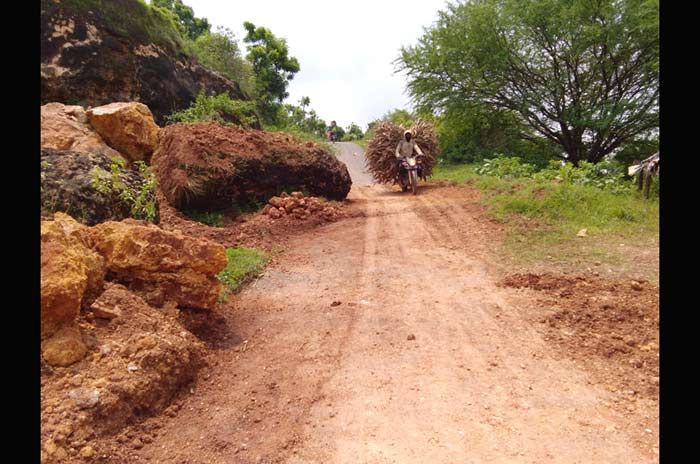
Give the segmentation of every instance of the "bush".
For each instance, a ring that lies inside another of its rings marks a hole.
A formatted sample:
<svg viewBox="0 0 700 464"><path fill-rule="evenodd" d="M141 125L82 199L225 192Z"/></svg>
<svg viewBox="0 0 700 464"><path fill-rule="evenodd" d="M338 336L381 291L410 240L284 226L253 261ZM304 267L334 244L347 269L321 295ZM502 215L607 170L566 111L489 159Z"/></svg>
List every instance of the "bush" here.
<svg viewBox="0 0 700 464"><path fill-rule="evenodd" d="M131 215L133 218L146 220L152 222L156 221L158 210L157 206L156 193L157 181L149 166L141 161L136 162L137 168L143 179L142 185L138 188L133 188L123 183L120 179L120 175L125 166L125 162L121 159L115 158L110 167L110 172L107 172L102 169L95 169L92 173L92 186L101 193L117 193L121 199L127 203L131 209Z"/></svg>
<svg viewBox="0 0 700 464"><path fill-rule="evenodd" d="M535 180L546 181L553 181L565 184L591 186L614 193L628 193L634 184L626 175L624 165L614 160L607 160L594 164L582 161L577 168L570 163L563 164L559 161L551 160L546 168L538 171L534 164L524 163L520 157L507 157L499 154L496 158L488 159L484 161L475 168L474 173L481 175L492 176L504 179L512 179L526 177L531 177ZM658 192L658 185L654 191Z"/></svg>
<svg viewBox="0 0 700 464"><path fill-rule="evenodd" d="M527 163L522 163L518 157L508 157L498 154L496 158L488 159L476 168L475 173L482 175L487 175L509 179L523 177L530 177L535 171L535 167Z"/></svg>
<svg viewBox="0 0 700 464"><path fill-rule="evenodd" d="M533 176L535 179L544 180L553 180L567 184L592 186L615 193L622 193L629 192L634 184L626 177L624 165L614 160L608 160L595 164L589 163L584 161L580 162L578 168L569 163L563 165L559 162L552 161L549 166Z"/></svg>
<svg viewBox="0 0 700 464"><path fill-rule="evenodd" d="M258 121L255 111L255 102L239 100L233 100L226 92L215 96L207 96L202 89L198 95L195 101L188 109L169 115L166 119L169 123L180 122L190 123L201 122L235 123L248 127L257 125Z"/></svg>

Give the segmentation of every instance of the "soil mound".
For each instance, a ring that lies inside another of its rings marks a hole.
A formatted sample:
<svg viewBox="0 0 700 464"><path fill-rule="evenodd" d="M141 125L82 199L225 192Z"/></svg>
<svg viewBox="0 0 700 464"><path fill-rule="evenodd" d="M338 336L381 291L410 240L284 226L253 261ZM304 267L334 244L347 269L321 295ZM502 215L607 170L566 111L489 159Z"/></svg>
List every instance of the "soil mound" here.
<svg viewBox="0 0 700 464"><path fill-rule="evenodd" d="M151 162L162 191L169 203L181 210L190 209L210 210L230 208L235 205L265 202L271 197L284 190L295 189L335 200L343 200L351 188L351 180L346 166L324 148L311 142L303 143L286 134L266 132L234 126L226 126L213 123L177 124L166 127L161 134L161 139Z"/></svg>

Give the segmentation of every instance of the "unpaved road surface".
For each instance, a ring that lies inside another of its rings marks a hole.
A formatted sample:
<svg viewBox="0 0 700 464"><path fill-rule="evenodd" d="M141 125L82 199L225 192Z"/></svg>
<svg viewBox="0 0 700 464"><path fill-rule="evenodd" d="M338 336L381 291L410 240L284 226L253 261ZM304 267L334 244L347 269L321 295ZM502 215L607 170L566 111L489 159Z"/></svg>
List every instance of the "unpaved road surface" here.
<svg viewBox="0 0 700 464"><path fill-rule="evenodd" d="M417 196L401 194L396 187L360 186L355 181L347 208L359 214L292 239L288 248L258 281L250 285L226 306L220 334L208 340L213 350L210 362L190 391L162 416L146 420L143 427L151 434L144 447L131 453L129 462L196 463L555 463L645 463L659 460L651 450L658 445L657 426L640 416L634 421L610 408L611 394L593 381L575 362L553 355L551 348L511 299L508 290L497 285L498 273L488 259L503 230L481 216L472 191L451 186L422 185Z"/></svg>
<svg viewBox="0 0 700 464"><path fill-rule="evenodd" d="M372 185L375 183L373 177L365 170L365 159L363 149L357 144L350 142L337 142L332 145L337 151L337 158L347 165L354 186L358 187Z"/></svg>

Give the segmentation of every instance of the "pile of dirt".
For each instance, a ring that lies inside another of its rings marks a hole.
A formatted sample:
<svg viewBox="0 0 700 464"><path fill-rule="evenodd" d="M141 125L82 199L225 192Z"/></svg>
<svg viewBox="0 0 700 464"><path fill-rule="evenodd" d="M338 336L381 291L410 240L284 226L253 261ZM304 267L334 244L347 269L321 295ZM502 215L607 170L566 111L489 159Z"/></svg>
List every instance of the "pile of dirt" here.
<svg viewBox="0 0 700 464"><path fill-rule="evenodd" d="M537 299L541 311L536 320L543 324L547 339L559 346L568 354L591 370L607 384L612 391L620 393L623 398L642 397L656 401L658 397L659 371L659 288L644 280L607 280L599 277L559 275L550 273L538 274L511 274L501 282L506 287L527 288L541 292L547 296Z"/></svg>
<svg viewBox="0 0 700 464"><path fill-rule="evenodd" d="M272 197L261 212L273 219L279 219L289 215L296 219L301 220L309 219L312 215L317 214L327 220L332 220L336 218L340 215L340 207L336 204L326 202L316 197L304 197L303 193L299 192L292 192L290 195L284 192L279 196Z"/></svg>
<svg viewBox="0 0 700 464"><path fill-rule="evenodd" d="M100 461L103 456L113 454L105 445L128 424L164 410L204 364L203 344L178 322L179 312L173 307L161 310L151 307L141 298L119 284L107 283L104 293L85 311L78 317L77 324L87 347L87 356L78 362L67 367L56 367L41 363L41 462L85 462L85 459ZM116 436L126 448L138 448L151 440L157 431L153 430L151 434L138 437Z"/></svg>
<svg viewBox="0 0 700 464"><path fill-rule="evenodd" d="M367 169L377 182L384 183L393 183L399 174L395 152L398 144L404 136L405 128L390 122L381 122L374 130L374 135L370 141L365 155L367 160ZM413 139L424 154L422 161L423 165L423 173L425 177L430 176L436 163L439 152L439 148L436 135L430 123L420 121L410 129L413 135Z"/></svg>
<svg viewBox="0 0 700 464"><path fill-rule="evenodd" d="M212 123L193 124L174 124L163 129L158 147L152 158L152 164L162 192L169 203L182 211L190 209L206 211L224 210L233 206L267 201L271 197L287 189L301 190L334 200L343 200L351 188L351 180L346 166L326 149L312 142L301 142L286 134L274 133Z"/></svg>
<svg viewBox="0 0 700 464"><path fill-rule="evenodd" d="M330 209L325 215L322 210L299 220L295 214L285 214L276 219L269 215L270 209L263 213L265 209L255 212L238 214L234 212L224 213L224 224L220 227L211 226L194 220L170 205L163 199L160 203L160 211L161 217L159 225L165 230L181 232L186 235L206 238L227 247L241 246L258 248L270 251L284 247L287 240L296 235L304 233L317 227L362 213L353 209L347 210L344 202L312 200L321 204ZM307 201L313 197L304 197Z"/></svg>
<svg viewBox="0 0 700 464"><path fill-rule="evenodd" d="M82 225L66 214L56 213L52 218L41 223L41 392L42 462L78 462L114 454L105 445L127 425L164 410L183 387L189 383L203 363L203 343L198 339L204 323L216 320L215 316L206 314L216 307L221 285L215 276L226 266L227 258L223 246L209 241L163 230L155 225L129 219L121 222L109 221L93 227ZM193 326L188 315L194 308L200 308L199 326ZM124 438L136 449L153 436L145 435L137 441Z"/></svg>

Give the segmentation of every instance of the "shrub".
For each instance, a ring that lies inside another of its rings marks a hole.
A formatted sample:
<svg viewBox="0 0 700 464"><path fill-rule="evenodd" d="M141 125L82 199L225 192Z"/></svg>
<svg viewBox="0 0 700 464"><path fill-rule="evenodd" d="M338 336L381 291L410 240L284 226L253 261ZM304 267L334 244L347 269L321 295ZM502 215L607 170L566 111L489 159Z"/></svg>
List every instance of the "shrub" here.
<svg viewBox="0 0 700 464"><path fill-rule="evenodd" d="M169 115L166 119L169 123L180 122L190 123L201 122L235 123L249 127L257 124L257 117L255 113L255 103L250 101L234 100L226 93L213 96L206 96L203 89L189 108Z"/></svg>
<svg viewBox="0 0 700 464"><path fill-rule="evenodd" d="M522 163L518 157L507 157L503 155L497 155L497 157L483 161L475 170L476 174L493 176L501 178L509 178L530 177L535 171L535 167L527 163Z"/></svg>
<svg viewBox="0 0 700 464"><path fill-rule="evenodd" d="M131 187L127 185L120 180L120 176L125 165L124 159L114 158L110 166L110 173L98 168L92 171L92 186L102 193L117 193L120 199L126 202L130 207L132 217L138 219L142 219L153 222L157 219L157 206L156 193L157 181L149 166L141 161L136 162L138 171L141 175L143 180L139 187Z"/></svg>

